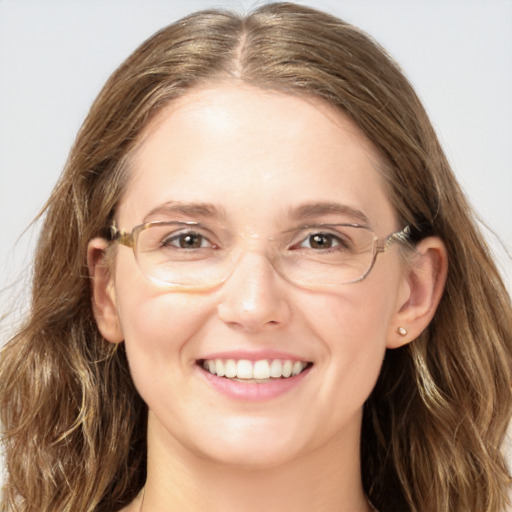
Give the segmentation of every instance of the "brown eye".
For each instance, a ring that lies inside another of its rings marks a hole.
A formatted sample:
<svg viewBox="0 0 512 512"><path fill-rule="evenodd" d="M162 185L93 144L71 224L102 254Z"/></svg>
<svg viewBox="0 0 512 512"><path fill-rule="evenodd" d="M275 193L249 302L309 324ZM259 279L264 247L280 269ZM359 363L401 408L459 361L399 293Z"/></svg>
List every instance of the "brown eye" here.
<svg viewBox="0 0 512 512"><path fill-rule="evenodd" d="M202 247L203 237L197 234L187 234L181 235L178 239L178 241L180 248L198 248Z"/></svg>
<svg viewBox="0 0 512 512"><path fill-rule="evenodd" d="M198 233L192 232L185 233L175 234L164 239L162 243L162 247L174 247L182 249L196 249L208 247L211 245L207 239L202 235Z"/></svg>
<svg viewBox="0 0 512 512"><path fill-rule="evenodd" d="M309 246L314 249L330 249L333 245L333 236L326 234L318 233L308 237Z"/></svg>
<svg viewBox="0 0 512 512"><path fill-rule="evenodd" d="M338 252L352 249L352 245L348 239L343 234L337 235L324 232L309 233L295 248L299 248L313 250L318 252L325 251L334 250Z"/></svg>

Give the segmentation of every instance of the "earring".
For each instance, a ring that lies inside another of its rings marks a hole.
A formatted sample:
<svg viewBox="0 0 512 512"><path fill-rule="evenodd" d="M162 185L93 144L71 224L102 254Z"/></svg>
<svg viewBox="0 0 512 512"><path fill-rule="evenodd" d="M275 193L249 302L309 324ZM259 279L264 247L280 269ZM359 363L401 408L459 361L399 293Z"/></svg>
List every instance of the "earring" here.
<svg viewBox="0 0 512 512"><path fill-rule="evenodd" d="M408 332L407 329L406 329L402 327L398 327L397 329L397 333L401 336L406 336Z"/></svg>

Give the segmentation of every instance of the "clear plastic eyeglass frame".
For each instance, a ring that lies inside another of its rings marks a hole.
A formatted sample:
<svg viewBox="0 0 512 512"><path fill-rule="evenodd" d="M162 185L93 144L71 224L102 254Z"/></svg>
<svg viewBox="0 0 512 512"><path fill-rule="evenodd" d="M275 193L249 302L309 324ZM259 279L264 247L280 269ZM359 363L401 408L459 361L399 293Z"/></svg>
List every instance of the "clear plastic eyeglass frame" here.
<svg viewBox="0 0 512 512"><path fill-rule="evenodd" d="M228 251L225 258L216 258L219 247L214 244L206 251L211 259L190 257L191 251L180 249L171 251L173 255L170 259L159 234L152 246L148 244L149 235L160 230L174 229L173 233L182 233L173 237L199 232L199 236L206 239L205 232L210 232L197 222L171 221L154 221L135 226L131 231L120 230L114 222L109 229L109 238L112 243L118 243L132 249L137 263L144 276L158 286L169 290L184 291L204 291L221 285L233 272L239 259L232 255L233 251ZM351 267L344 262L340 265L334 261L327 264L321 261L323 252L308 251L314 255L303 258L300 251L293 251L286 249L273 255L266 254L273 267L284 279L303 288L314 289L330 288L341 285L357 283L365 279L373 268L378 255L385 252L396 243L409 244L411 231L410 225L379 240L369 226L346 223L344 224L320 224L312 226L304 226L292 231L309 230L308 235L322 234L326 230L349 230L353 233L361 233L366 243L364 251L356 252L349 258ZM293 261L288 266L290 270L283 270L280 260ZM260 237L239 234L239 238L255 240ZM214 260L214 270L205 270L210 260ZM275 244L277 237L264 237L266 241ZM159 261L155 254L165 254ZM146 246L140 247L141 238ZM245 249L249 251L259 252L252 249ZM291 229L280 236L286 235ZM187 254L181 258L180 254ZM327 236L335 236L331 233Z"/></svg>

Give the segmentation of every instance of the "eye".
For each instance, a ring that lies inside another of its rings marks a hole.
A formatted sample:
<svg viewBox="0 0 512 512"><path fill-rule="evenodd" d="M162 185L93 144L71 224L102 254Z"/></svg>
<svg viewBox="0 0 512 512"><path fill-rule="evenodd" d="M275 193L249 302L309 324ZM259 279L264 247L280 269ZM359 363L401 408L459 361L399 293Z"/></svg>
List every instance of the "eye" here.
<svg viewBox="0 0 512 512"><path fill-rule="evenodd" d="M339 248L347 247L347 244L342 241L340 237L329 233L314 233L307 236L298 246L304 248L323 250L330 249L336 247L341 247Z"/></svg>
<svg viewBox="0 0 512 512"><path fill-rule="evenodd" d="M213 247L213 246L206 237L198 233L194 232L187 232L183 233L175 234L166 238L162 242L162 246L164 247L168 246L175 247L182 249L196 249L209 247Z"/></svg>
<svg viewBox="0 0 512 512"><path fill-rule="evenodd" d="M322 233L318 233L309 236L300 246L307 246L314 249L328 249L336 245L336 241L333 235L326 234Z"/></svg>

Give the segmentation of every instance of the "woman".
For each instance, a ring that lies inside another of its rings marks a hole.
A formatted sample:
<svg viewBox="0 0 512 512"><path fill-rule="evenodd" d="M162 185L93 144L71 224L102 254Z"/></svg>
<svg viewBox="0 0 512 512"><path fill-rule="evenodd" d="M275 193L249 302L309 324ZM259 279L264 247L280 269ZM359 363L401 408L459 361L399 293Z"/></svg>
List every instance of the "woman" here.
<svg viewBox="0 0 512 512"><path fill-rule="evenodd" d="M36 257L30 318L3 351L1 400L8 476L2 510L45 511L295 510L350 511L504 511L510 477L500 451L510 413L512 319L510 300L420 102L395 64L363 32L326 14L292 4L266 5L246 17L215 11L197 13L166 28L144 43L109 79L82 127L64 173L48 203Z"/></svg>

